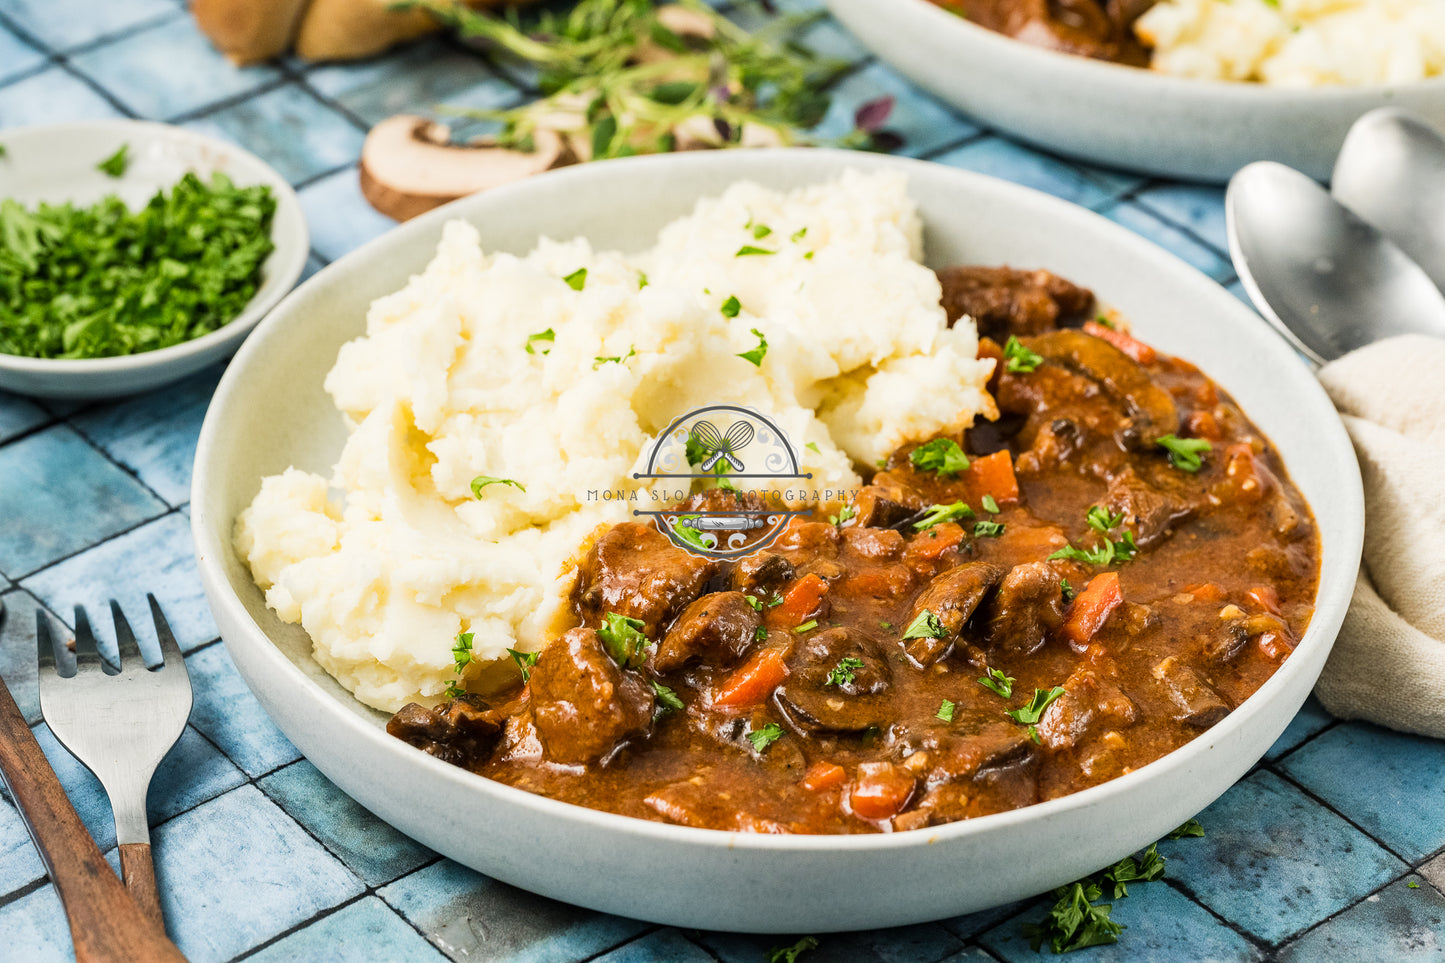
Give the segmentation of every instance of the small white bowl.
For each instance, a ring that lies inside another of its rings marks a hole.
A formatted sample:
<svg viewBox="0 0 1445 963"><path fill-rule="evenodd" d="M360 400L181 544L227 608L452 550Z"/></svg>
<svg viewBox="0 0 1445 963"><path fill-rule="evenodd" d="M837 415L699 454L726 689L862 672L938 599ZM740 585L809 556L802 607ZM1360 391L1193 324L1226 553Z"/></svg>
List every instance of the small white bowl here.
<svg viewBox="0 0 1445 963"><path fill-rule="evenodd" d="M1044 49L980 27L925 0L825 0L830 10L864 45L913 81L972 117L1038 146L1098 164L1163 176L1222 183L1244 164L1259 160L1279 161L1324 182L1351 124L1369 110L1389 105L1418 113L1437 126L1445 126L1445 77L1396 85L1291 89L1248 83L1193 80Z"/></svg>
<svg viewBox="0 0 1445 963"><path fill-rule="evenodd" d="M192 489L192 532L206 597L238 670L277 725L328 778L384 820L442 854L519 887L583 906L685 927L791 933L875 928L949 917L1045 891L1138 850L1200 811L1248 771L1281 733L1312 689L1348 607L1360 557L1363 527L1361 482L1351 443L1323 389L1280 338L1225 290L1174 256L1095 214L1025 188L939 165L870 154L816 149L689 152L581 165L471 196L408 222L323 269L278 306L242 348L214 395L199 438ZM1130 319L1141 338L1202 365L1272 439L1318 518L1323 562L1316 612L1296 651L1266 683L1224 720L1175 752L1115 780L1038 805L913 832L848 836L770 836L688 828L581 808L485 779L415 749L385 733L386 715L364 707L320 667L302 627L279 621L231 544L236 516L253 500L263 478L292 466L326 475L339 456L348 430L322 385L341 345L365 332L368 304L398 289L432 259L445 221L458 217L476 226L486 250L524 254L542 237L588 236L598 249L640 250L652 245L660 227L741 179L784 190L837 177L846 169L904 172L924 218L928 264L980 263L1046 267L1087 286Z"/></svg>
<svg viewBox="0 0 1445 963"><path fill-rule="evenodd" d="M108 194L117 195L133 208L143 205L159 190L169 189L189 170L203 177L220 170L240 186L268 184L277 203L270 234L275 247L262 266L262 283L246 308L225 326L193 340L149 352L99 359L42 359L0 353L0 388L26 395L70 399L112 397L141 392L172 382L234 353L251 329L293 286L304 268L309 246L309 232L298 199L288 183L258 157L232 144L169 125L133 120L108 120L17 128L3 131L4 156L0 156L0 199L12 199L32 208L38 202L92 204ZM127 171L119 178L111 178L95 166L125 145L129 145Z"/></svg>

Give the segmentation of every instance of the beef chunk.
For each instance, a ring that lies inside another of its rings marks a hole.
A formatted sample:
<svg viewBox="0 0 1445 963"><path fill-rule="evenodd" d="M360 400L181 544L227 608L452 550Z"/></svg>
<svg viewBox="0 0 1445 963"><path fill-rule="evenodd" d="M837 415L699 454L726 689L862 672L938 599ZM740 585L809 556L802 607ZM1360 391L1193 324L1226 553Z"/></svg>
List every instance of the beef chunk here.
<svg viewBox="0 0 1445 963"><path fill-rule="evenodd" d="M794 576L793 565L784 557L776 553L764 550L738 560L730 574L730 585L734 590L758 595L769 595L777 591L779 587Z"/></svg>
<svg viewBox="0 0 1445 963"><path fill-rule="evenodd" d="M741 592L721 592L705 595L690 604L675 621L660 644L654 658L653 667L659 673L671 672L694 660L703 659L714 665L728 665L741 657L755 641L755 633L760 623L760 616Z"/></svg>
<svg viewBox="0 0 1445 963"><path fill-rule="evenodd" d="M1001 579L1002 570L985 562L970 562L950 569L935 577L916 599L908 621L909 626L927 611L937 617L947 634L942 638L919 638L907 640L904 644L908 655L918 666L927 666L946 656L962 630L987 593Z"/></svg>
<svg viewBox="0 0 1445 963"><path fill-rule="evenodd" d="M1174 716L1176 720L1201 729L1208 728L1223 719L1230 711L1230 706L1192 668L1170 657L1161 661L1153 668L1152 672L1178 710Z"/></svg>
<svg viewBox="0 0 1445 963"><path fill-rule="evenodd" d="M926 754L926 784L931 787L945 783L971 779L984 770L1020 761L1031 753L1033 745L1024 728L1004 721L969 733L953 731L947 727L936 728L912 745Z"/></svg>
<svg viewBox="0 0 1445 963"><path fill-rule="evenodd" d="M887 725L890 711L885 701L892 680L891 669L877 642L854 628L833 628L808 637L790 661L792 673L774 696L777 704L794 728L805 733L859 733L871 727Z"/></svg>
<svg viewBox="0 0 1445 963"><path fill-rule="evenodd" d="M387 733L445 761L465 767L473 767L485 761L498 741L504 716L479 697L467 695L430 709L415 703L406 705L387 722Z"/></svg>
<svg viewBox="0 0 1445 963"><path fill-rule="evenodd" d="M1066 692L1050 705L1037 726L1043 744L1052 749L1072 748L1093 728L1120 728L1131 724L1137 719L1137 710L1133 702L1110 681L1089 668L1081 668L1073 673L1062 685Z"/></svg>
<svg viewBox="0 0 1445 963"><path fill-rule="evenodd" d="M983 633L988 650L1026 657L1038 650L1063 623L1065 607L1062 589L1066 566L1051 561L1039 561L1013 567L1001 581L997 590L984 609Z"/></svg>
<svg viewBox="0 0 1445 963"><path fill-rule="evenodd" d="M532 671L530 683L533 718L547 760L565 764L584 765L604 759L629 738L648 731L654 706L654 692L638 673L622 670L606 651L595 630L580 627L567 632L544 651Z"/></svg>
<svg viewBox="0 0 1445 963"><path fill-rule="evenodd" d="M1153 477L1147 480L1130 465L1113 476L1101 504L1115 514L1122 513L1134 531L1137 545L1148 548L1163 540L1174 528L1197 513L1204 497L1204 490L1190 491L1191 477L1172 469L1151 473Z"/></svg>
<svg viewBox="0 0 1445 963"><path fill-rule="evenodd" d="M1038 334L1068 322L1075 322L1093 308L1094 298L1091 292L1043 270L1018 270L1006 267L961 266L937 272L943 289L942 303L950 326L964 315L975 319L979 333L1002 344L1012 335Z"/></svg>
<svg viewBox="0 0 1445 963"><path fill-rule="evenodd" d="M655 637L670 618L698 596L716 569L715 561L696 556L676 546L648 523L626 522L614 526L599 538L581 564L575 598L579 616L586 624L599 625L606 613L611 612L642 620L648 637Z"/></svg>

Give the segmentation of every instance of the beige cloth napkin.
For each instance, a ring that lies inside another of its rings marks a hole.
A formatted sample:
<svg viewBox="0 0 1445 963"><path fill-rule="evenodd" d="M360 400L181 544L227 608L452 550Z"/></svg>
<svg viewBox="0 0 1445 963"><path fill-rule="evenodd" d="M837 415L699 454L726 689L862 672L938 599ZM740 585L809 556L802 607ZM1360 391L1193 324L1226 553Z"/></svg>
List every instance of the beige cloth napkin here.
<svg viewBox="0 0 1445 963"><path fill-rule="evenodd" d="M1362 472L1366 510L1363 560L1351 607L1315 692L1332 714L1349 719L1364 719L1399 730L1445 739L1445 340L1405 335L1368 346L1322 368L1318 376L1337 407L1356 448Z"/></svg>

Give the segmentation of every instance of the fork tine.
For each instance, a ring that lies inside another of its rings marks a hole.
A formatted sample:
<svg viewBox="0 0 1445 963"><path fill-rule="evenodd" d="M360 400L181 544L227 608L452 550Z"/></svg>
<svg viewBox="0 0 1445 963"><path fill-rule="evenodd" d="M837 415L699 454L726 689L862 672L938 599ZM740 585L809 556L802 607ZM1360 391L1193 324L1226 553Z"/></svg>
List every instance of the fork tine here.
<svg viewBox="0 0 1445 963"><path fill-rule="evenodd" d="M144 664L135 636L117 600L111 598L109 603L116 634L118 649L117 653L119 666L123 670L128 664L132 667L138 662Z"/></svg>
<svg viewBox="0 0 1445 963"><path fill-rule="evenodd" d="M50 671L57 671L57 656L51 629L50 620L42 607L37 606L36 615L37 663L41 672Z"/></svg>
<svg viewBox="0 0 1445 963"><path fill-rule="evenodd" d="M85 609L77 604L74 608L75 622L75 639L74 654L78 672L82 665L96 662L100 663L103 672L108 675L117 674L119 670L110 663L98 650L95 637Z"/></svg>
<svg viewBox="0 0 1445 963"><path fill-rule="evenodd" d="M172 632L155 596L151 593L147 593L147 597L151 611L164 663L167 667L184 666L183 657Z"/></svg>

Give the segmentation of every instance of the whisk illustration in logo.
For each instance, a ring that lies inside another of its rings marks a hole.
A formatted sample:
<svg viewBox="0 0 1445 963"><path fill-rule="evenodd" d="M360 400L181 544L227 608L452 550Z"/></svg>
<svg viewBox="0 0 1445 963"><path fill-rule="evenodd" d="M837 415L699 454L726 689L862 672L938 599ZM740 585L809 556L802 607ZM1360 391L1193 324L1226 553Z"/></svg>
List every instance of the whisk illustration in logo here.
<svg viewBox="0 0 1445 963"><path fill-rule="evenodd" d="M654 511L634 510L635 515L652 517L659 530L680 547L696 554L717 558L737 558L770 544L792 516L809 512L786 509L788 491L748 484L765 480L779 484L813 477L801 471L799 458L782 431L769 418L753 410L733 405L714 405L694 409L674 421L655 441L644 471L633 474L636 479L675 479L691 488L696 479L711 479L718 485L680 500L678 507Z"/></svg>

